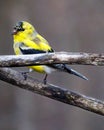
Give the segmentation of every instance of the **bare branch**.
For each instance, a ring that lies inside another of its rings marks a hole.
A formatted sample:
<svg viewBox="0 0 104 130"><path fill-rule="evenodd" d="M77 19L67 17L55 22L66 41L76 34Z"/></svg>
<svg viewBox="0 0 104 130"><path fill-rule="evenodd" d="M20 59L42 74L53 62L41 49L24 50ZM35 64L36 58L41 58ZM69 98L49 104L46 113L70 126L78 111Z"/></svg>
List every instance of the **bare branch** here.
<svg viewBox="0 0 104 130"><path fill-rule="evenodd" d="M79 107L86 110L91 111L98 114L103 115L104 115L104 102L100 101L96 99L85 96L81 94L76 93L60 87L50 84L45 85L36 80L32 79L31 77L27 77L27 79L25 80L23 75L20 73L14 70L7 68L0 68L0 80L2 80L9 83L17 86L18 87L29 90L33 92L59 101L65 103ZM38 65L45 64L64 63L71 64L90 65L96 65L103 66L104 64L104 54L86 53L77 53L59 52L55 52L57 53L52 53L29 55L23 55L13 56L15 55L7 56L0 56L0 67L16 67L23 66Z"/></svg>
<svg viewBox="0 0 104 130"><path fill-rule="evenodd" d="M11 84L16 85L16 86L21 88L26 89L35 93L51 98L55 100L57 100L64 103L76 106L89 111L99 114L104 116L104 102L101 101L93 98L88 97L78 93L70 91L66 89L58 87L59 86L55 86L51 84L49 84L45 85L36 80L32 79L31 77L27 77L27 79L25 80L22 74L16 71L9 68L0 68L0 80L2 80Z"/></svg>
<svg viewBox="0 0 104 130"><path fill-rule="evenodd" d="M20 55L16 56L12 55L6 56L0 56L0 67L11 67L9 66L14 67L24 66L35 65L45 64L62 63L72 64L89 65L95 65L104 66L104 54L102 53L103 54L87 53L80 53L82 52L76 53L60 52L56 52L54 53L47 53L43 54L27 55Z"/></svg>

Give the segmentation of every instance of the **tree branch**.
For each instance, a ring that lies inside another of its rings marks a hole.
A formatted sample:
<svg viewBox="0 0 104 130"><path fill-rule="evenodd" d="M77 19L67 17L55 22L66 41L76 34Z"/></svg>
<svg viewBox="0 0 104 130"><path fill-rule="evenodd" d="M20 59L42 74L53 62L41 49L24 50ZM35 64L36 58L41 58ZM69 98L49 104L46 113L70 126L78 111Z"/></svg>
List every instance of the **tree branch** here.
<svg viewBox="0 0 104 130"><path fill-rule="evenodd" d="M42 54L26 55L20 55L16 56L14 55L4 56L0 56L0 67L17 67L22 66L37 65L46 64L61 63L73 64L88 65L95 65L104 66L104 54L102 53L103 54L87 53L83 53L79 52L79 53L60 52L56 52L54 53L48 53Z"/></svg>
<svg viewBox="0 0 104 130"><path fill-rule="evenodd" d="M104 116L104 102L101 101L96 99L85 96L81 94L76 93L60 87L51 84L47 84L45 85L38 81L31 78L32 77L27 77L27 79L25 80L23 75L20 73L16 71L9 68L0 68L0 79L4 81L17 86L18 87L29 90L33 92L53 99L65 103L76 106L81 108ZM86 53L77 53L59 52L55 52L57 53L52 53L29 55L23 55L13 56L15 55L7 56L0 56L0 67L17 67L21 66L40 65L45 64L64 63L71 64L90 65L96 65L103 66L104 64L104 54Z"/></svg>
<svg viewBox="0 0 104 130"><path fill-rule="evenodd" d="M23 75L20 73L16 71L9 68L0 68L0 80L2 80L9 83L21 88L28 90L41 95L51 98L55 100L57 100L64 103L76 106L77 107L79 107L86 110L99 114L104 116L104 102L101 101L93 98L88 97L78 93L67 90L68 89L61 88L57 86L50 84L45 85L34 79L30 77L26 77L28 78L25 80Z"/></svg>

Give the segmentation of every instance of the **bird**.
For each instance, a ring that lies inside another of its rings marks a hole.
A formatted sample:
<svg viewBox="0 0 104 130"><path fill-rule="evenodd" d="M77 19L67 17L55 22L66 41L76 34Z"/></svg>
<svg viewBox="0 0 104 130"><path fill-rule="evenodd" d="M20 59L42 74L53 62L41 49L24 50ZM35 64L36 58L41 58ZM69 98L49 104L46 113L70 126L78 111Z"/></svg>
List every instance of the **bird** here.
<svg viewBox="0 0 104 130"><path fill-rule="evenodd" d="M22 55L20 54L25 55L29 54L33 55L31 54L53 53L55 52L50 45L48 41L39 34L36 30L33 25L26 21L21 21L17 22L13 28L12 34L13 36L13 45L14 53L17 55ZM30 70L37 71L37 72L45 74L44 80L43 81L45 85L47 82L47 78L48 74L52 73L52 72L57 70L60 71L67 72L67 73L75 75L85 80L88 80L85 76L73 69L68 65L66 64L53 64L49 65L37 65L29 66Z"/></svg>

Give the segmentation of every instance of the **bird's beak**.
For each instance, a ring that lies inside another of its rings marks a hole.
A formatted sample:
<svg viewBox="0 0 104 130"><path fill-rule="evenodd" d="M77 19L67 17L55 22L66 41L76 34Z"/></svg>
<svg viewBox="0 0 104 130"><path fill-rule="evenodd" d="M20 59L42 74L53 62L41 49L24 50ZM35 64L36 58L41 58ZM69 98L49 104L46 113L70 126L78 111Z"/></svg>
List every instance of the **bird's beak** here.
<svg viewBox="0 0 104 130"><path fill-rule="evenodd" d="M14 28L12 32L12 35L16 35L17 33L17 29Z"/></svg>

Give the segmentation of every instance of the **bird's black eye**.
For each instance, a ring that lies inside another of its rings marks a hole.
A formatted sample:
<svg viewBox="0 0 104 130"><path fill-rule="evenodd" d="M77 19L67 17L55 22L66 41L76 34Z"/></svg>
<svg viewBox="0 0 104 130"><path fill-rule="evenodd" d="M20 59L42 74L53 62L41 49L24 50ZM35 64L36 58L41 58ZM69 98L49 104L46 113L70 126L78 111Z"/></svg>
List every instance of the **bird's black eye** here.
<svg viewBox="0 0 104 130"><path fill-rule="evenodd" d="M15 29L18 31L24 31L23 24L23 22L18 22L14 28Z"/></svg>

